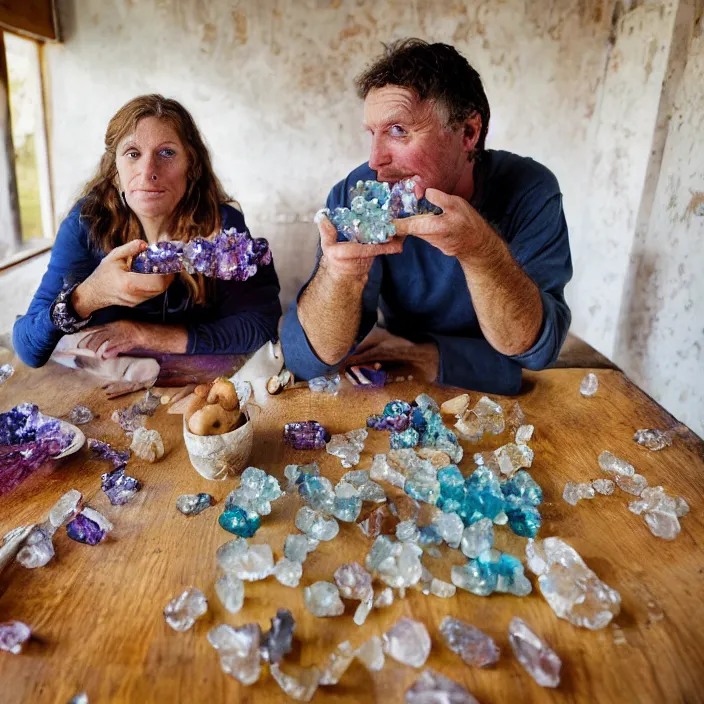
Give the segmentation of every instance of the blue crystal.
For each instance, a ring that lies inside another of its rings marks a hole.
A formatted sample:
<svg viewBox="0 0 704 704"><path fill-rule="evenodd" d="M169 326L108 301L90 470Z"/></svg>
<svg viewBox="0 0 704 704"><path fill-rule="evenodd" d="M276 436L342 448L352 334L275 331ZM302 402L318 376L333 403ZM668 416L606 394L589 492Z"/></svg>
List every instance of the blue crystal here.
<svg viewBox="0 0 704 704"><path fill-rule="evenodd" d="M443 543L443 539L438 530L433 524L420 527L420 532L419 545L439 545Z"/></svg>
<svg viewBox="0 0 704 704"><path fill-rule="evenodd" d="M410 427L402 432L391 432L390 437L390 447L394 449L413 448L419 443L419 432L412 427Z"/></svg>
<svg viewBox="0 0 704 704"><path fill-rule="evenodd" d="M359 497L346 497L344 498L337 496L334 499L332 514L339 520L346 522L354 522L360 513L362 506L362 499Z"/></svg>
<svg viewBox="0 0 704 704"><path fill-rule="evenodd" d="M519 596L526 596L532 589L531 584L525 576L523 565L520 560L511 555L492 549L485 552L461 566L453 566L451 570L451 576L453 584L480 596L487 596L494 592L510 593Z"/></svg>
<svg viewBox="0 0 704 704"><path fill-rule="evenodd" d="M459 468L455 465L450 465L442 468L438 471L437 477L440 483L440 489L441 495L437 505L447 512L455 511L455 508L449 510L444 508L446 502L453 501L456 507L460 506L465 496L465 480Z"/></svg>
<svg viewBox="0 0 704 704"><path fill-rule="evenodd" d="M300 497L315 510L327 514L332 513L335 499L331 484L327 478L311 473L302 473L296 482Z"/></svg>
<svg viewBox="0 0 704 704"><path fill-rule="evenodd" d="M219 518L219 524L223 529L240 537L247 538L254 536L261 525L261 518L257 514L249 512L238 506L233 506L232 508L223 512Z"/></svg>
<svg viewBox="0 0 704 704"><path fill-rule="evenodd" d="M524 470L520 470L514 476L507 480L502 485L502 490L505 497L514 496L519 498L523 501L534 506L540 505L543 500L543 495L542 488L537 484L529 473Z"/></svg>
<svg viewBox="0 0 704 704"><path fill-rule="evenodd" d="M531 504L522 502L519 498L513 496L509 496L506 503L505 511L508 518L508 522L509 526L513 532L520 536L534 538L538 532L542 521L541 516L537 508Z"/></svg>

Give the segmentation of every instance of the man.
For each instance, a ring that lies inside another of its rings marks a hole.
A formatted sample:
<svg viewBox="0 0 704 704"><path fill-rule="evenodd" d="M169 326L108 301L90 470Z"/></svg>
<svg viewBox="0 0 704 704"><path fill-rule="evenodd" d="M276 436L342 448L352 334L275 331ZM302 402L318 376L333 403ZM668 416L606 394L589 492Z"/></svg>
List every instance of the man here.
<svg viewBox="0 0 704 704"><path fill-rule="evenodd" d="M372 139L370 159L332 189L326 207L350 207L349 191L358 180L398 181L412 176L428 200L444 209L441 215L420 215L395 221L397 236L381 246L340 241L333 225L324 217L319 225L320 244L315 271L284 319L282 337L287 367L304 379L335 372L346 362L409 362L422 369L428 381L501 394L516 394L520 389L522 368L541 369L556 359L572 319L562 292L573 271L559 185L550 171L535 161L506 152L485 150L490 110L479 75L453 47L412 39L394 43L357 81L358 93L364 101L364 124ZM384 315L386 329L375 328L378 306Z"/></svg>

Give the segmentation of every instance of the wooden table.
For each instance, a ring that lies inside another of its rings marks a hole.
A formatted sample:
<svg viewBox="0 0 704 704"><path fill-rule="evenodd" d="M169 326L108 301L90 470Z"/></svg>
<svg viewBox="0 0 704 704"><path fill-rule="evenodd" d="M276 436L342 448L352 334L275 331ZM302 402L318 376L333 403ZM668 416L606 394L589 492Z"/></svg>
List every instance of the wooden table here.
<svg viewBox="0 0 704 704"><path fill-rule="evenodd" d="M374 610L361 628L352 623L353 602L342 617L318 620L304 609L302 589L288 589L273 579L246 585L245 607L236 615L227 614L214 593L216 548L232 537L216 524L224 498L236 482L208 483L191 468L181 437L181 418L159 409L148 425L161 431L168 454L154 466L132 459L129 472L143 481L145 489L128 505L113 508L100 489L100 474L107 469L83 450L47 474L34 476L0 501L0 535L18 525L42 520L59 495L75 487L116 526L108 541L94 548L70 541L62 529L55 537L56 557L44 568L28 571L15 562L0 577L0 622L15 618L31 625L36 636L21 655L0 654L0 702L62 703L85 689L92 704L107 702L289 702L265 668L259 682L247 689L221 671L217 655L204 637L219 622L238 626L255 620L265 629L278 607L290 608L297 623L293 662L322 665L338 643L347 639L355 646L385 631L404 614L425 622L434 646L427 665L464 684L480 702L697 702L704 701L704 608L702 597L704 566L704 443L684 428L672 447L654 454L632 442L633 431L642 427L672 428L677 422L616 370L601 370L598 396L584 399L577 390L585 370L561 369L526 374L529 389L519 401L535 427L533 476L545 489L542 536L558 535L574 546L600 578L620 592L624 604L616 626L593 633L557 619L539 592L522 599L503 594L482 598L460 590L452 600L412 592L387 610ZM339 460L325 453L297 452L280 442L284 421L318 418L334 433L363 426L367 416L395 397L410 400L425 390L441 402L455 393L407 381L374 392L346 387L337 398L294 389L267 400L257 424L251 463L282 479L285 464L317 461L334 484L344 472ZM673 543L652 537L643 520L627 510L628 496L620 492L570 507L561 497L566 480L584 481L602 476L596 458L606 448L630 461L649 481L686 498L693 510L681 522L683 531ZM83 428L87 434L126 447L127 438L109 418L112 407L125 407L139 396L106 402L92 377L53 366L34 371L17 364L17 373L0 390L0 411L24 400L36 402L48 414L64 416L78 403L85 403L101 416ZM372 675L356 660L337 686L319 688L314 702L400 702L419 672L388 659L382 672ZM516 662L508 646L507 625L513 615L519 615L552 645L563 660L562 682L558 690L541 689ZM499 664L492 670L471 669L443 645L437 629L447 614L467 620L491 635L503 650ZM331 580L337 565L354 560L362 563L371 542L353 525L343 523L338 538L319 547L306 562L301 587L318 580ZM163 605L191 584L205 591L210 610L188 633L176 633L163 622ZM278 558L300 502L297 497L281 498L251 543L269 542ZM178 495L205 491L212 493L220 504L195 517L182 516L174 507ZM368 468L374 453L388 450L388 435L372 431L359 468ZM423 558L435 575L449 581L450 564L463 561L457 550L444 560ZM509 440L503 435L466 448L462 469L471 472L472 451L491 449ZM497 545L522 557L525 541L501 528Z"/></svg>

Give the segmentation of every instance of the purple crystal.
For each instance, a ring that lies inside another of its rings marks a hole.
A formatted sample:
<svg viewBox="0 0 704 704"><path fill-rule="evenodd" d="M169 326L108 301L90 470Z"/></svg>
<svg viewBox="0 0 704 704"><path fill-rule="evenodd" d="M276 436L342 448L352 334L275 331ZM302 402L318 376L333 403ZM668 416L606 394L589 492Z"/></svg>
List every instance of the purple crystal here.
<svg viewBox="0 0 704 704"><path fill-rule="evenodd" d="M131 269L134 272L148 274L166 274L177 273L182 270L183 251L184 247L182 242L177 241L167 241L151 244L134 258Z"/></svg>
<svg viewBox="0 0 704 704"><path fill-rule="evenodd" d="M93 546L98 544L105 538L106 530L100 526L98 522L89 518L85 509L75 517L72 521L67 524L66 528L68 536L75 541Z"/></svg>
<svg viewBox="0 0 704 704"><path fill-rule="evenodd" d="M271 627L269 631L263 635L260 648L262 657L265 662L274 663L280 663L283 659L285 655L292 651L292 647L293 631L295 630L295 621L290 611L283 609L278 609L275 617L271 619Z"/></svg>
<svg viewBox="0 0 704 704"><path fill-rule="evenodd" d="M381 415L373 415L367 418L367 427L377 430L384 431L402 432L410 427L413 410L410 404L401 400L395 400L387 403Z"/></svg>
<svg viewBox="0 0 704 704"><path fill-rule="evenodd" d="M112 420L118 423L122 429L129 433L133 432L138 427L144 426L147 416L152 416L160 405L160 396L155 394L148 390L142 400L125 409L115 410L112 415Z"/></svg>
<svg viewBox="0 0 704 704"><path fill-rule="evenodd" d="M284 428L284 441L296 449L325 449L326 444L330 437L329 434L321 424L313 420L308 421L287 423Z"/></svg>
<svg viewBox="0 0 704 704"><path fill-rule="evenodd" d="M9 621L11 622L0 623L0 651L4 651L16 654L20 654L23 644L31 637L31 629L24 623L17 621Z"/></svg>
<svg viewBox="0 0 704 704"><path fill-rule="evenodd" d="M135 478L125 474L125 467L119 467L108 473L102 474L102 488L112 505L122 505L128 502L142 487L141 482Z"/></svg>
<svg viewBox="0 0 704 704"><path fill-rule="evenodd" d="M115 449L108 443L91 438L87 440L88 446L92 451L96 459L108 461L117 469L126 465L130 457L130 450L119 451Z"/></svg>
<svg viewBox="0 0 704 704"><path fill-rule="evenodd" d="M225 280L243 281L255 275L259 266L271 264L271 253L267 242L264 238L253 239L247 231L239 233L235 228L220 231L213 239L195 238L185 244L177 241L161 242L152 245L135 257L132 266L132 271L140 273L177 273L183 270Z"/></svg>
<svg viewBox="0 0 704 704"><path fill-rule="evenodd" d="M8 493L48 460L59 454L69 446L75 434L63 430L59 421L42 415L36 405L26 403L17 406L4 413L0 413L0 496Z"/></svg>

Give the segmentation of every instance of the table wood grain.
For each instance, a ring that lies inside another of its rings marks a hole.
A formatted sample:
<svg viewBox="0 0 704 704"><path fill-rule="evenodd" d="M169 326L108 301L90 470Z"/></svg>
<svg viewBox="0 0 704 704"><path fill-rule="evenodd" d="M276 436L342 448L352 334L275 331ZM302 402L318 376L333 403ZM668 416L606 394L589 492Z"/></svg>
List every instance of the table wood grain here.
<svg viewBox="0 0 704 704"><path fill-rule="evenodd" d="M290 608L296 619L296 646L290 662L321 666L338 643L347 639L355 646L385 631L403 615L425 622L434 644L427 665L462 683L483 704L506 702L704 702L704 525L704 443L682 425L672 447L652 453L631 441L636 428L674 428L678 423L617 370L600 370L598 395L587 400L577 392L584 369L557 369L526 374L526 390L518 399L535 430L533 476L544 488L542 537L557 535L573 545L602 580L620 592L624 604L615 625L594 633L557 619L537 590L523 600L506 594L482 598L460 590L449 600L413 592L386 610L374 610L361 628L352 623L355 604L349 601L343 617L319 619L304 610L302 587L318 580L329 580L340 563L363 560L371 543L353 524L342 524L339 536L308 556L300 589L289 589L272 579L245 585L245 606L236 616L226 612L214 593L216 548L233 537L217 525L226 495L238 482L207 482L191 468L181 436L181 419L160 408L147 424L162 434L167 450L163 459L152 465L133 458L128 472L142 481L145 488L126 506L111 507L99 486L106 465L93 460L85 449L49 470L42 470L0 501L0 536L15 526L43 520L55 500L74 487L116 525L108 540L95 548L75 543L61 529L55 537L56 557L44 568L28 570L14 562L0 576L0 621L18 619L31 625L35 636L19 657L0 652L0 702L64 703L77 692L86 691L91 702L283 702L288 700L264 667L260 681L247 689L220 670L218 658L205 633L220 622L238 626L255 620L265 629L278 607ZM337 398L294 388L266 401L256 421L252 464L282 479L285 464L316 461L334 484L345 471L338 458L319 452L294 451L280 441L285 421L318 419L334 434L364 426L366 417L394 398L410 400L424 390L441 402L457 392L406 380L376 391L345 386ZM23 401L35 401L45 413L64 418L78 402L90 406L100 417L82 427L86 434L126 448L128 439L110 418L111 410L135 402L139 394L107 403L92 376L51 365L32 371L14 360L16 374L0 388L0 411ZM674 543L652 537L643 520L626 509L630 496L620 492L570 506L560 498L566 481L586 481L601 476L597 455L607 449L633 463L652 485L662 484L666 491L686 498L691 508ZM372 675L356 660L337 686L319 688L313 702L399 702L419 673L388 658L383 671ZM541 689L516 662L508 645L507 628L512 616L520 616L555 649L563 660L562 683L557 690ZM496 668L481 671L467 666L442 644L437 627L447 614L466 620L493 636L503 653ZM163 622L164 604L192 584L208 596L210 611L187 633L176 633ZM274 503L252 543L269 542L278 558L300 502L289 495ZM209 491L219 504L197 516L182 516L174 506L179 494ZM441 559L423 558L435 576L449 581L450 566L463 560L459 551L447 551ZM465 446L464 474L471 472L473 454L508 442L507 434ZM359 468L368 468L374 454L388 449L388 434L371 432ZM496 546L524 558L525 541L501 528Z"/></svg>

